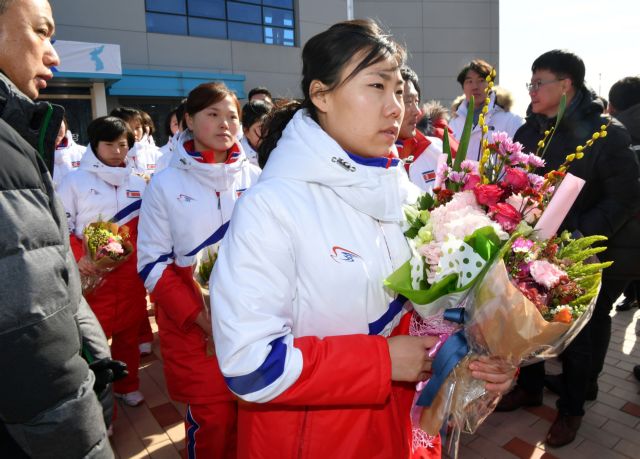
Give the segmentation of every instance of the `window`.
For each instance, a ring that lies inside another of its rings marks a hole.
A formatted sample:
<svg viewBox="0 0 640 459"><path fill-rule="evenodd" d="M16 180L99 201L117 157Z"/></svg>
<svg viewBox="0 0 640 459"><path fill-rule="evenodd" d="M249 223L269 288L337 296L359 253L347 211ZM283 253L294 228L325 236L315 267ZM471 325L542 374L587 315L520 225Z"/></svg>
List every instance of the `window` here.
<svg viewBox="0 0 640 459"><path fill-rule="evenodd" d="M184 35L255 42L283 46L295 46L295 24L293 0L145 0L147 32Z"/></svg>

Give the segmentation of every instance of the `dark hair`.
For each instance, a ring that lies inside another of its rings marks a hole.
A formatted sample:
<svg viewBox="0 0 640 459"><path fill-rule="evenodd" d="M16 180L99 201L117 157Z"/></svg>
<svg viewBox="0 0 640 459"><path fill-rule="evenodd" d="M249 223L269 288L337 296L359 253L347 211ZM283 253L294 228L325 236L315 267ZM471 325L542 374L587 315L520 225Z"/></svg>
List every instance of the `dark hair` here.
<svg viewBox="0 0 640 459"><path fill-rule="evenodd" d="M269 97L270 100L274 99L273 98L271 92L265 87L261 86L253 88L249 92L247 98L250 102L251 99L254 95L263 94Z"/></svg>
<svg viewBox="0 0 640 459"><path fill-rule="evenodd" d="M635 105L640 104L640 76L630 76L622 79L613 84L609 92L609 101L612 108L616 111L623 111Z"/></svg>
<svg viewBox="0 0 640 459"><path fill-rule="evenodd" d="M142 120L143 128L148 127L149 129L149 136L153 136L155 132L155 125L151 116L146 112L142 110L139 110L140 114L141 114ZM146 134L146 129L145 132Z"/></svg>
<svg viewBox="0 0 640 459"><path fill-rule="evenodd" d="M187 99L185 98L183 99L182 99L180 104L176 109L176 114L177 120L183 131L187 128L184 115L185 111L186 103Z"/></svg>
<svg viewBox="0 0 640 459"><path fill-rule="evenodd" d="M110 112L110 116L116 117L121 119L130 124L134 121L138 121L144 127L144 120L142 115L140 111L134 108L128 107L119 107L114 109Z"/></svg>
<svg viewBox="0 0 640 459"><path fill-rule="evenodd" d="M419 79L417 75L414 70L407 66L404 66L400 69L403 81L407 82L411 81L418 94L418 100L421 101L421 90L419 84Z"/></svg>
<svg viewBox="0 0 640 459"><path fill-rule="evenodd" d="M273 109L273 105L269 103L262 100L255 100L247 103L243 106L242 113L243 127L248 128L257 122L263 121L267 116Z"/></svg>
<svg viewBox="0 0 640 459"><path fill-rule="evenodd" d="M311 100L309 92L311 81L318 80L327 86L326 92L332 91L352 78L364 69L390 57L394 58L399 69L403 65L406 57L404 49L383 32L373 20L358 19L335 24L325 31L310 38L305 45L302 52L302 63L303 61L301 88L304 99L300 102L291 102L274 111L263 125L263 141L259 148L260 161L266 162L270 153L276 146L286 125L300 108L305 108L314 121L318 121L316 109ZM364 55L354 70L344 78L340 80L343 71L353 57L360 54Z"/></svg>
<svg viewBox="0 0 640 459"><path fill-rule="evenodd" d="M174 135L173 134L171 130L171 120L173 116L176 116L176 120L177 118L177 109L172 109L168 114L165 119L164 126L164 132L167 137L170 138Z"/></svg>
<svg viewBox="0 0 640 459"><path fill-rule="evenodd" d="M224 83L218 82L210 82L208 83L202 83L191 91L188 96L185 105L185 112L192 116L213 104L220 102L227 97L231 97L235 104L241 121L241 108L235 93L228 88Z"/></svg>
<svg viewBox="0 0 640 459"><path fill-rule="evenodd" d="M109 142L117 140L124 134L126 134L128 146L132 148L135 142L135 136L130 126L126 121L119 117L111 116L105 116L94 119L88 126L87 131L89 142L93 151L97 156L98 145L100 141L105 141Z"/></svg>
<svg viewBox="0 0 640 459"><path fill-rule="evenodd" d="M457 76L457 80L459 84L463 87L466 78L469 71L473 71L483 78L486 78L491 72L493 68L489 63L481 59L474 59L463 67Z"/></svg>
<svg viewBox="0 0 640 459"><path fill-rule="evenodd" d="M574 88L581 89L584 87L585 67L583 60L575 54L565 50L552 50L541 55L532 63L531 71L535 72L539 70L547 70L559 77L563 78L567 78L571 80Z"/></svg>

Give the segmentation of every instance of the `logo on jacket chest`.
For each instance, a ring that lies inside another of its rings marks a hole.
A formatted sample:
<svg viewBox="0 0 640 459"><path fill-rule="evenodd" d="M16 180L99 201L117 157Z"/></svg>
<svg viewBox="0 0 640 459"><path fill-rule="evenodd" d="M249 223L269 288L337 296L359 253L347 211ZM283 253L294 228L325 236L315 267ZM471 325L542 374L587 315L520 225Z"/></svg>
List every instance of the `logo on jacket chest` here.
<svg viewBox="0 0 640 459"><path fill-rule="evenodd" d="M435 171L431 170L430 171L426 171L422 173L422 176L425 183L428 183L435 180L436 176L436 175Z"/></svg>
<svg viewBox="0 0 640 459"><path fill-rule="evenodd" d="M126 190L126 194L127 198L141 198L141 192L137 190Z"/></svg>
<svg viewBox="0 0 640 459"><path fill-rule="evenodd" d="M183 194L179 194L177 198L178 200L179 201L187 203L189 203L195 200L195 199L187 195Z"/></svg>
<svg viewBox="0 0 640 459"><path fill-rule="evenodd" d="M72 160L71 165L73 168L78 168L80 165L80 161L73 161Z"/></svg>
<svg viewBox="0 0 640 459"><path fill-rule="evenodd" d="M361 259L361 257L356 253L347 249L338 246L334 246L331 251L330 255L333 260L338 263L352 263L356 261L356 259Z"/></svg>

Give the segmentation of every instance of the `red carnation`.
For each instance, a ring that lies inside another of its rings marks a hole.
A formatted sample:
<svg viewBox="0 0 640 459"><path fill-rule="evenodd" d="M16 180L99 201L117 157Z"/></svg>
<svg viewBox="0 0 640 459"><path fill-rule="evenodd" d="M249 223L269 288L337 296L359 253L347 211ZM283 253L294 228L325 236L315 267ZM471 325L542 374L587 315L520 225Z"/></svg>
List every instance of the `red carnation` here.
<svg viewBox="0 0 640 459"><path fill-rule="evenodd" d="M504 180L504 183L512 189L514 193L518 193L526 189L529 185L529 179L527 174L524 170L513 168L506 168Z"/></svg>
<svg viewBox="0 0 640 459"><path fill-rule="evenodd" d="M502 197L504 192L499 186L494 184L488 185L478 185L473 189L477 202L481 205L489 206L490 207L495 205L499 202Z"/></svg>
<svg viewBox="0 0 640 459"><path fill-rule="evenodd" d="M501 225L504 230L510 233L514 231L520 222L522 218L521 214L512 206L506 203L498 203L489 207L489 210L492 215L492 219Z"/></svg>

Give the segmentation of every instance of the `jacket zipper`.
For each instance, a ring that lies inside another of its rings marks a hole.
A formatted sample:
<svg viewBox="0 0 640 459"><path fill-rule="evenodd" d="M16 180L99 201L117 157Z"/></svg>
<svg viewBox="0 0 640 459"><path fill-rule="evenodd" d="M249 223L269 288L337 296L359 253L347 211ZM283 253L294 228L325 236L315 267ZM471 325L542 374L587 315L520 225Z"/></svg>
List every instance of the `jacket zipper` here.
<svg viewBox="0 0 640 459"><path fill-rule="evenodd" d="M114 185L113 186L115 191L116 205L116 212L114 215L114 217L118 213L120 209L119 210L118 193L118 186ZM114 221L113 223L118 223Z"/></svg>
<svg viewBox="0 0 640 459"><path fill-rule="evenodd" d="M302 459L303 457L303 453L305 433L306 426L308 413L308 407L305 407L305 409L299 436L300 438L298 449L298 456L297 454L298 459Z"/></svg>
<svg viewBox="0 0 640 459"><path fill-rule="evenodd" d="M391 269L393 270L394 269L393 260L388 242L385 231L381 221L380 220L376 220L378 224L384 240L387 251L388 256L390 263Z"/></svg>

